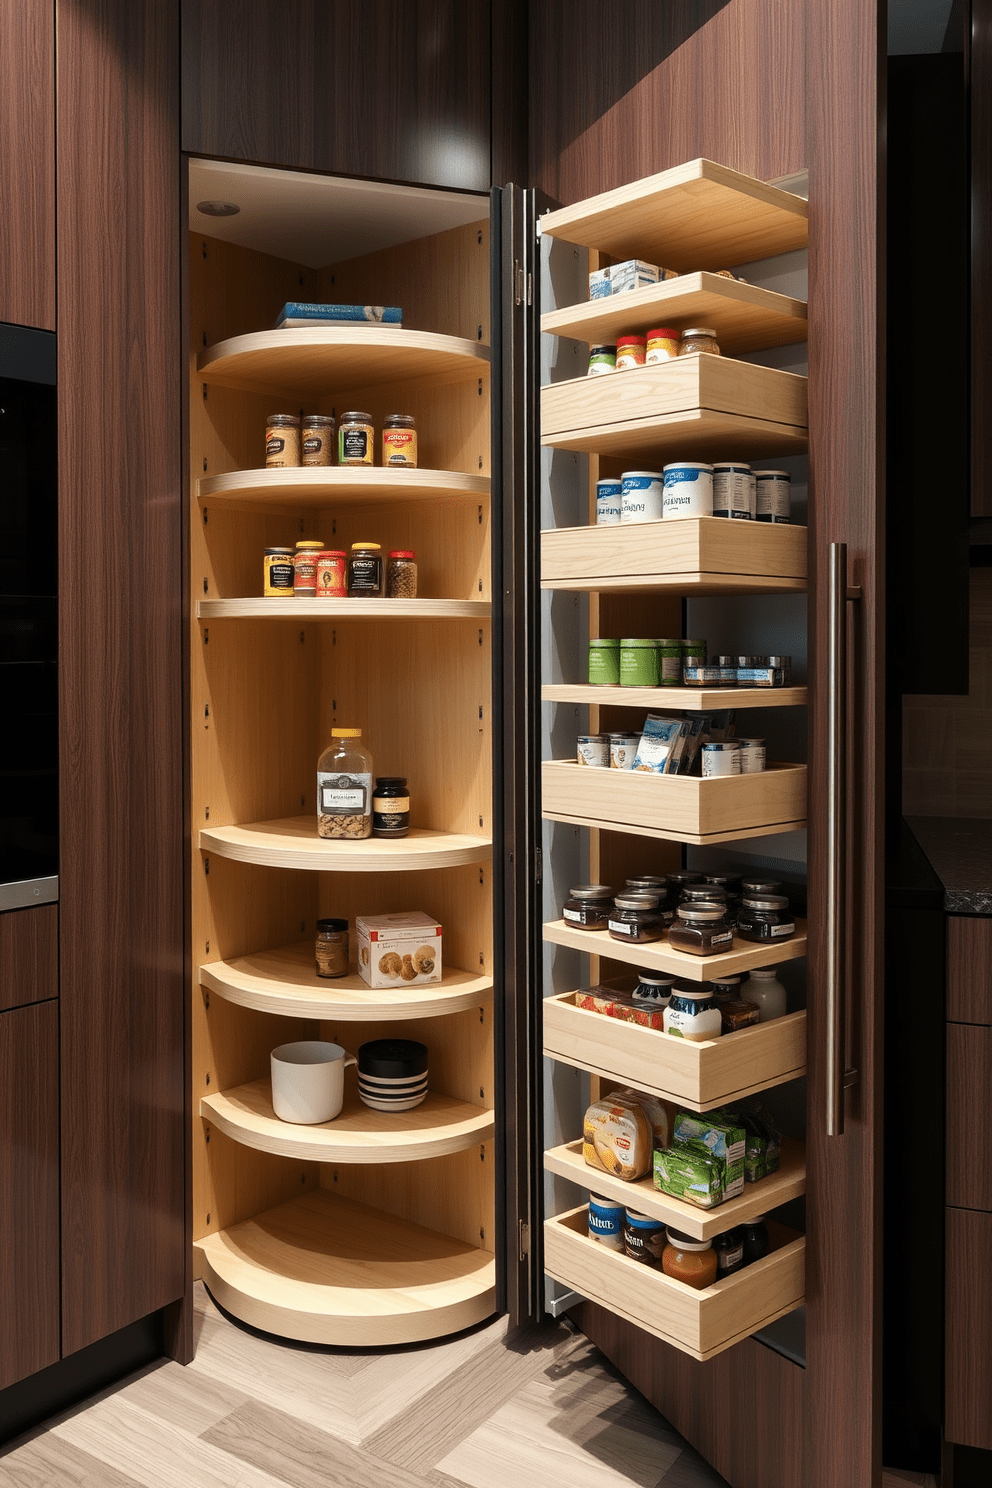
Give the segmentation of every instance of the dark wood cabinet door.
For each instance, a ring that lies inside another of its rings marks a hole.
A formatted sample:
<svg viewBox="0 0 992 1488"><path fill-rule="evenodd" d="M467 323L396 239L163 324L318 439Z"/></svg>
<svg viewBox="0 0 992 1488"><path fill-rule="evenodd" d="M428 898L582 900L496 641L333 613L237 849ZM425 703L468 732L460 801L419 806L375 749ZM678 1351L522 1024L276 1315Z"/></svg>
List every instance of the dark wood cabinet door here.
<svg viewBox="0 0 992 1488"><path fill-rule="evenodd" d="M0 1013L0 1319L0 1390L59 1360L60 1349L58 1057L58 1005L51 1001Z"/></svg>
<svg viewBox="0 0 992 1488"><path fill-rule="evenodd" d="M945 1435L950 1442L992 1451L992 1214L952 1208L947 1210L946 1255Z"/></svg>
<svg viewBox="0 0 992 1488"><path fill-rule="evenodd" d="M3 204L4 240L0 260L0 321L51 330L55 330L55 0L9 0L0 6L0 137L5 143L0 155L0 200Z"/></svg>
<svg viewBox="0 0 992 1488"><path fill-rule="evenodd" d="M0 1011L55 998L58 994L58 908L51 904L32 909L10 911L0 915Z"/></svg>
<svg viewBox="0 0 992 1488"><path fill-rule="evenodd" d="M959 1208L992 1211L992 1039L992 1027L952 1023L947 1026L946 1069L946 1203Z"/></svg>
<svg viewBox="0 0 992 1488"><path fill-rule="evenodd" d="M973 918L962 916L947 916L947 1017L951 1022L992 1025L992 918Z"/></svg>

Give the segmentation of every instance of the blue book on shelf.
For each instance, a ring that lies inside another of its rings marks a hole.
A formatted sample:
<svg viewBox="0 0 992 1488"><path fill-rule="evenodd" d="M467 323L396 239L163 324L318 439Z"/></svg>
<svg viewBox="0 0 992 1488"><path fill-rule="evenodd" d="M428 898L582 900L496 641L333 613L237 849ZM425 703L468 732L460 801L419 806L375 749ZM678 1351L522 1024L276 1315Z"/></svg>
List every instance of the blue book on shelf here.
<svg viewBox="0 0 992 1488"><path fill-rule="evenodd" d="M345 305L317 302L287 302L283 307L276 321L276 328L297 326L325 322L364 323L384 324L402 326L402 310L398 307L367 305Z"/></svg>

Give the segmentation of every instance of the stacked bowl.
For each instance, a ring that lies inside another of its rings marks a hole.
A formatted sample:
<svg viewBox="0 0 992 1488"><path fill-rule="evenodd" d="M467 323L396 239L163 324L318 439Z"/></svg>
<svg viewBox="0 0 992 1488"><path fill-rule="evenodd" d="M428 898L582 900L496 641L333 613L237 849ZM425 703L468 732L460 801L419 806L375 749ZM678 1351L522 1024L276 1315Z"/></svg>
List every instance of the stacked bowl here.
<svg viewBox="0 0 992 1488"><path fill-rule="evenodd" d="M424 1100L428 1087L428 1050L426 1045L416 1041L399 1039L380 1039L362 1044L358 1051L358 1081L360 1098L370 1108L381 1111L400 1112L412 1109Z"/></svg>

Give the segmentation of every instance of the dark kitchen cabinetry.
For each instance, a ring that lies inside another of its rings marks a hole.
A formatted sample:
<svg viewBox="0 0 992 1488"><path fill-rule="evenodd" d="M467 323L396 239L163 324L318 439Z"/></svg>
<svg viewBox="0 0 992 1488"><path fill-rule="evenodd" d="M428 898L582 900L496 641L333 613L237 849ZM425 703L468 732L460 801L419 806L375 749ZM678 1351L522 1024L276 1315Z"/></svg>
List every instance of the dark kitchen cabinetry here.
<svg viewBox="0 0 992 1488"><path fill-rule="evenodd" d="M55 0L15 0L0 6L0 137L5 142L0 154L0 190L5 222L3 250L0 254L0 321L50 330L55 329Z"/></svg>

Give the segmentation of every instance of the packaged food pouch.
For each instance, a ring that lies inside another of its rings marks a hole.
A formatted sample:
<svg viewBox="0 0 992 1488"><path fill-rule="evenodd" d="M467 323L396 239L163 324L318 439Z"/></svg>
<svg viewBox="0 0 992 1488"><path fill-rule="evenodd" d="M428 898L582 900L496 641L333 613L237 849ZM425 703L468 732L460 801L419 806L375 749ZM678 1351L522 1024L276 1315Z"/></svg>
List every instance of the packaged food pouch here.
<svg viewBox="0 0 992 1488"><path fill-rule="evenodd" d="M682 747L685 725L682 719L660 715L648 714L635 758L634 770L655 773L675 773Z"/></svg>
<svg viewBox="0 0 992 1488"><path fill-rule="evenodd" d="M723 1112L712 1112L702 1115L680 1112L676 1115L673 1132L673 1144L704 1153L720 1163L722 1167L724 1198L732 1198L743 1192L746 1131L738 1119Z"/></svg>
<svg viewBox="0 0 992 1488"><path fill-rule="evenodd" d="M651 1170L653 1144L651 1124L636 1100L621 1095L614 1095L592 1104L586 1111L583 1126L583 1158L588 1165L628 1182L641 1178Z"/></svg>
<svg viewBox="0 0 992 1488"><path fill-rule="evenodd" d="M657 1149L654 1154L654 1184L661 1191L702 1208L712 1208L723 1201L723 1192L721 1164L703 1153L683 1148Z"/></svg>
<svg viewBox="0 0 992 1488"><path fill-rule="evenodd" d="M782 1133L773 1114L764 1103L755 1097L751 1097L734 1107L729 1114L734 1114L741 1120L748 1119L753 1123L758 1134L765 1139L766 1145L765 1174L770 1174L778 1170L780 1162Z"/></svg>

